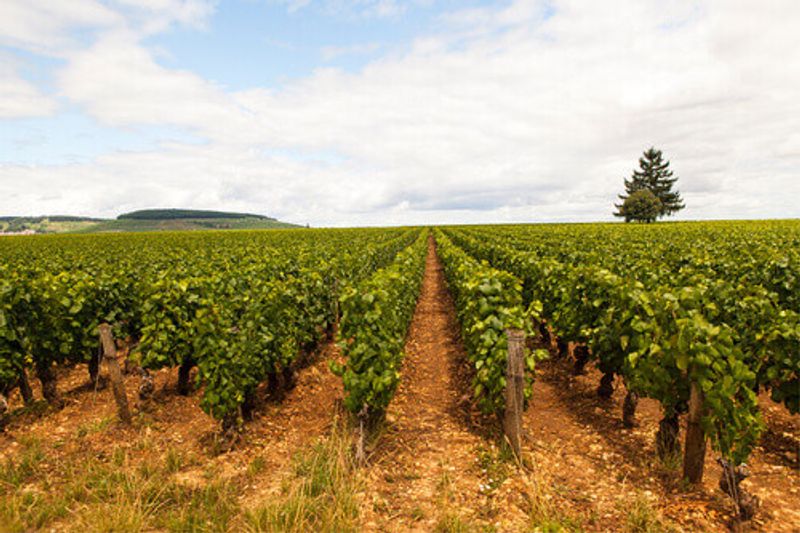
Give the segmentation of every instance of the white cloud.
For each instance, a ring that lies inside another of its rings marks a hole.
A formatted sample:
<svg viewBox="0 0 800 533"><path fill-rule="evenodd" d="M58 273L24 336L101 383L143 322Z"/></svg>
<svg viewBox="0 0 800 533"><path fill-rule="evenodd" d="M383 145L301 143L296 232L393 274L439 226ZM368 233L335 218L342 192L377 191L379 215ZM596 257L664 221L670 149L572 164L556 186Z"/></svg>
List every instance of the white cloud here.
<svg viewBox="0 0 800 533"><path fill-rule="evenodd" d="M161 67L133 32L105 31L91 47L72 53L57 79L61 94L102 122L117 127L142 124L179 126L204 138L203 146L166 145L153 152L112 154L86 165L36 168L0 165L0 212L23 206L31 212L80 211L108 215L129 209L157 204L256 211L312 224L360 224L611 219L612 204L643 149L656 144L671 159L688 206L682 217L799 216L800 124L800 54L796 54L800 3L664 2L623 1L592 3L563 0L550 3L518 1L502 8L461 11L443 18L442 31L419 38L404 55L393 50L355 74L327 68L283 87L232 92L193 73ZM294 9L304 9L306 2L294 2Z"/></svg>
<svg viewBox="0 0 800 533"><path fill-rule="evenodd" d="M179 24L200 27L213 12L215 4L210 0L118 0L106 2L95 0L3 0L0 4L0 45L10 46L43 54L60 57L84 46L93 33L98 31L121 30L145 34L161 31L173 24Z"/></svg>
<svg viewBox="0 0 800 533"><path fill-rule="evenodd" d="M271 3L284 6L289 13L301 12L306 9L315 9L327 15L338 16L372 18L385 18L397 16L407 11L409 5L426 6L431 3L426 0L319 0L271 0Z"/></svg>
<svg viewBox="0 0 800 533"><path fill-rule="evenodd" d="M380 43L372 42L368 43L361 43L343 46L326 46L321 49L321 55L324 61L330 61L345 56L355 56L372 54L380 50L382 46Z"/></svg>
<svg viewBox="0 0 800 533"><path fill-rule="evenodd" d="M57 101L42 93L35 85L19 76L16 70L13 59L0 53L0 95L0 119L8 119L51 115L57 109Z"/></svg>
<svg viewBox="0 0 800 533"><path fill-rule="evenodd" d="M242 119L242 115L230 97L219 87L190 72L167 69L159 65L148 50L143 47L130 35L115 32L101 37L92 47L73 54L67 66L59 71L57 78L63 96L83 106L89 114L106 124L114 126L140 125L165 125L178 126L223 138L228 127L240 127L247 131L247 126L236 121Z"/></svg>
<svg viewBox="0 0 800 533"><path fill-rule="evenodd" d="M4 0L0 5L0 44L31 50L35 52L59 55L65 48L75 46L78 39L73 35L87 29L114 26L122 23L123 19L116 13L101 3L94 0L69 0L65 1L29 0Z"/></svg>

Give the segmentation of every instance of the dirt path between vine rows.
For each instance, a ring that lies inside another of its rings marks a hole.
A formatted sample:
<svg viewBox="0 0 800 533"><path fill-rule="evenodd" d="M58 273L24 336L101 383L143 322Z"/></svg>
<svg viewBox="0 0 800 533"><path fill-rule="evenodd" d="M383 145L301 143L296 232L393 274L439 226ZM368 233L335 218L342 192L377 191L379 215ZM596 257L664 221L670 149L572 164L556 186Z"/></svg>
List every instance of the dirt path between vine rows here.
<svg viewBox="0 0 800 533"><path fill-rule="evenodd" d="M591 366L585 375L572 376L570 361L551 360L538 365L532 405L525 415L525 423L532 435L531 449L542 467L550 472L551 490L561 505L582 516L587 530L611 531L629 522L630 510L647 505L657 510L683 531L727 531L732 518L732 503L717 487L721 471L714 459L719 455L709 448L706 455L705 473L702 485L691 489L680 482L680 464L666 465L657 460L654 444L658 421L662 417L659 405L655 400L641 399L637 411L638 427L629 430L623 427L620 414L625 390L618 378L616 391L610 400L601 400L595 392L602 373ZM768 430L748 461L753 476L742 484L761 499L762 505L754 519L745 526L744 531L765 532L800 532L800 474L796 460L800 438L800 418L764 397L761 404ZM685 427L682 422L680 438L685 437Z"/></svg>
<svg viewBox="0 0 800 533"><path fill-rule="evenodd" d="M363 525L370 530L393 531L432 531L438 525L458 516L469 522L476 520L476 499L479 495L481 478L475 465L476 451L486 443L467 427L462 407L466 390L459 372L465 363L454 306L447 288L441 264L430 241L421 292L407 338L400 386L388 410L385 433L379 437L377 448L373 453L368 473L368 492Z"/></svg>
<svg viewBox="0 0 800 533"><path fill-rule="evenodd" d="M527 434L523 452L531 468L519 471L498 448L499 430L494 423L471 412L469 366L461 340L456 313L433 242L430 243L421 293L409 332L400 387L388 410L386 427L370 457L361 518L362 528L371 531L510 531L563 529L605 532L630 530L727 531L732 507L715 485L719 472L709 451L706 481L700 490L688 490L680 485L679 471L656 461L653 443L660 411L656 401L642 400L638 409L639 427L624 430L619 415L624 389L620 383L612 401L601 401L594 392L601 374L592 367L585 376L570 376L568 361L548 361L538 366L532 401L523 421ZM792 447L767 457L760 446L752 459L758 474L750 485L766 502L759 516L745 527L746 531L798 531L796 510L798 473L791 464ZM796 418L769 414L770 425L789 437L797 432ZM772 491L762 482L772 480Z"/></svg>

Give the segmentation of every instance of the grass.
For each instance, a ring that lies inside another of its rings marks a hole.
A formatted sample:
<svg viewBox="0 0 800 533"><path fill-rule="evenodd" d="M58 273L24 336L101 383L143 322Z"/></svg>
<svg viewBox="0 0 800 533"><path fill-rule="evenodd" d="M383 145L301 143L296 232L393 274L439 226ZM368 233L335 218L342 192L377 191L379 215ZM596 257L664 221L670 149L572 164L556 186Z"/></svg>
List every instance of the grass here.
<svg viewBox="0 0 800 533"><path fill-rule="evenodd" d="M98 433L103 431L114 424L117 419L115 416L108 416L110 417L98 418L80 425L78 427L76 431L78 438L81 438L91 434Z"/></svg>
<svg viewBox="0 0 800 533"><path fill-rule="evenodd" d="M523 463L531 467L515 471L517 476L521 494L525 503L524 510L529 519L525 530L537 533L560 533L564 532L575 533L583 531L582 520L572 515L557 503L555 484L547 471L539 466L532 456L524 458ZM486 455L481 460L481 465L491 480L510 476L517 463L511 450L505 443L497 451L493 462L486 464ZM498 485L502 484L501 480Z"/></svg>
<svg viewBox="0 0 800 533"><path fill-rule="evenodd" d="M267 465L266 461L263 456L259 455L253 458L248 466L247 471L248 477L253 478L257 476L264 471Z"/></svg>
<svg viewBox="0 0 800 533"><path fill-rule="evenodd" d="M40 463L45 459L40 440L29 438L21 441L22 450L16 460L9 458L0 468L0 484L8 486L13 489L18 488L31 477L38 472Z"/></svg>
<svg viewBox="0 0 800 533"><path fill-rule="evenodd" d="M625 522L625 531L629 533L670 533L677 530L670 522L663 518L658 510L654 508L649 500L642 495L631 500L627 500L623 506L626 511Z"/></svg>
<svg viewBox="0 0 800 533"><path fill-rule="evenodd" d="M570 515L561 508L547 491L550 484L534 473L528 481L526 496L528 504L527 512L530 519L530 529L535 532L542 533L580 532L584 530L580 520Z"/></svg>
<svg viewBox="0 0 800 533"><path fill-rule="evenodd" d="M504 442L499 446L492 445L488 447L481 447L478 451L478 465L486 481L481 486L481 492L486 493L491 493L501 486L515 468L515 460L512 450Z"/></svg>
<svg viewBox="0 0 800 533"><path fill-rule="evenodd" d="M469 522L458 514L453 512L447 512L442 514L436 524L434 531L437 533L470 533L482 531L482 529Z"/></svg>
<svg viewBox="0 0 800 533"><path fill-rule="evenodd" d="M30 440L25 442L16 460L8 460L0 469L0 531L19 532L51 528L60 531L136 531L156 529L170 531L227 531L239 513L237 484L226 480L213 479L200 488L179 484L173 475L188 462L183 455L171 449L158 459L134 460L132 454L137 449L148 447L146 443L136 443L129 448L117 447L101 457L93 454L74 457L69 462L43 466L44 455L40 441Z"/></svg>
<svg viewBox="0 0 800 533"><path fill-rule="evenodd" d="M437 483L437 489L439 500L438 518L434 530L439 533L470 533L482 530L471 522L460 513L454 503L456 492L453 477L451 472L455 469L445 462L439 464L441 471L440 478Z"/></svg>
<svg viewBox="0 0 800 533"><path fill-rule="evenodd" d="M318 442L308 449L299 453L294 459L292 477L284 484L281 494L272 501L246 513L244 519L244 530L254 532L303 532L307 531L334 532L358 531L359 527L357 521L359 514L356 495L361 489L362 482L355 466L350 441L345 431L335 425L331 436Z"/></svg>

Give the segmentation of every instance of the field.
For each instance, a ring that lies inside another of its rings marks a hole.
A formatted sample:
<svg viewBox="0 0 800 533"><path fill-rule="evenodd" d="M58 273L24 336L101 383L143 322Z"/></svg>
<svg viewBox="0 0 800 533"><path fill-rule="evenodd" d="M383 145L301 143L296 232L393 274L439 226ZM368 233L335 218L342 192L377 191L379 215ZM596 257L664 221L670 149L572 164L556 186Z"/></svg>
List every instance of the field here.
<svg viewBox="0 0 800 533"><path fill-rule="evenodd" d="M0 244L0 531L717 531L798 531L800 518L800 221L764 221L633 225L611 224L155 233L7 237ZM505 442L500 421L505 410L510 329L525 332L523 440L519 458ZM97 329L107 323L114 338L102 348Z"/></svg>

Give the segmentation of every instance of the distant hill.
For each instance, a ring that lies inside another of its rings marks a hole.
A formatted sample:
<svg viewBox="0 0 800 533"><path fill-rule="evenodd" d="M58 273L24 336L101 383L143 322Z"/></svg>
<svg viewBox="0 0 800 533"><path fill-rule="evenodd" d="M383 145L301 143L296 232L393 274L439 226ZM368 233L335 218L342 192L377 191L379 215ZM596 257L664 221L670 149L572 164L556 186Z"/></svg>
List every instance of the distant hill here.
<svg viewBox="0 0 800 533"><path fill-rule="evenodd" d="M104 220L95 218L57 215L59 216L6 216L0 217L0 234L29 233L33 234L48 233L65 233L79 231L85 228L94 226L105 221Z"/></svg>
<svg viewBox="0 0 800 533"><path fill-rule="evenodd" d="M122 214L115 219L102 219L66 216L14 217L0 217L0 234L19 233L27 234L58 233L92 233L115 232L170 231L224 229L269 229L292 228L300 226L279 221L267 216L254 214L201 210L173 209L151 209Z"/></svg>
<svg viewBox="0 0 800 533"><path fill-rule="evenodd" d="M118 216L116 220L167 220L190 219L245 219L276 220L268 216L253 214L213 211L207 210L169 209L149 209L147 210L141 210L123 214Z"/></svg>
<svg viewBox="0 0 800 533"><path fill-rule="evenodd" d="M46 220L53 222L98 222L104 219L84 217L55 215L54 216L41 216L35 217L13 216L0 216L0 222L10 223L8 222L29 223L39 223Z"/></svg>
<svg viewBox="0 0 800 533"><path fill-rule="evenodd" d="M81 233L119 232L168 231L208 230L213 229L268 229L295 228L299 226L266 218L258 218L245 217L241 218L187 218L165 219L125 219L109 220L80 230Z"/></svg>

